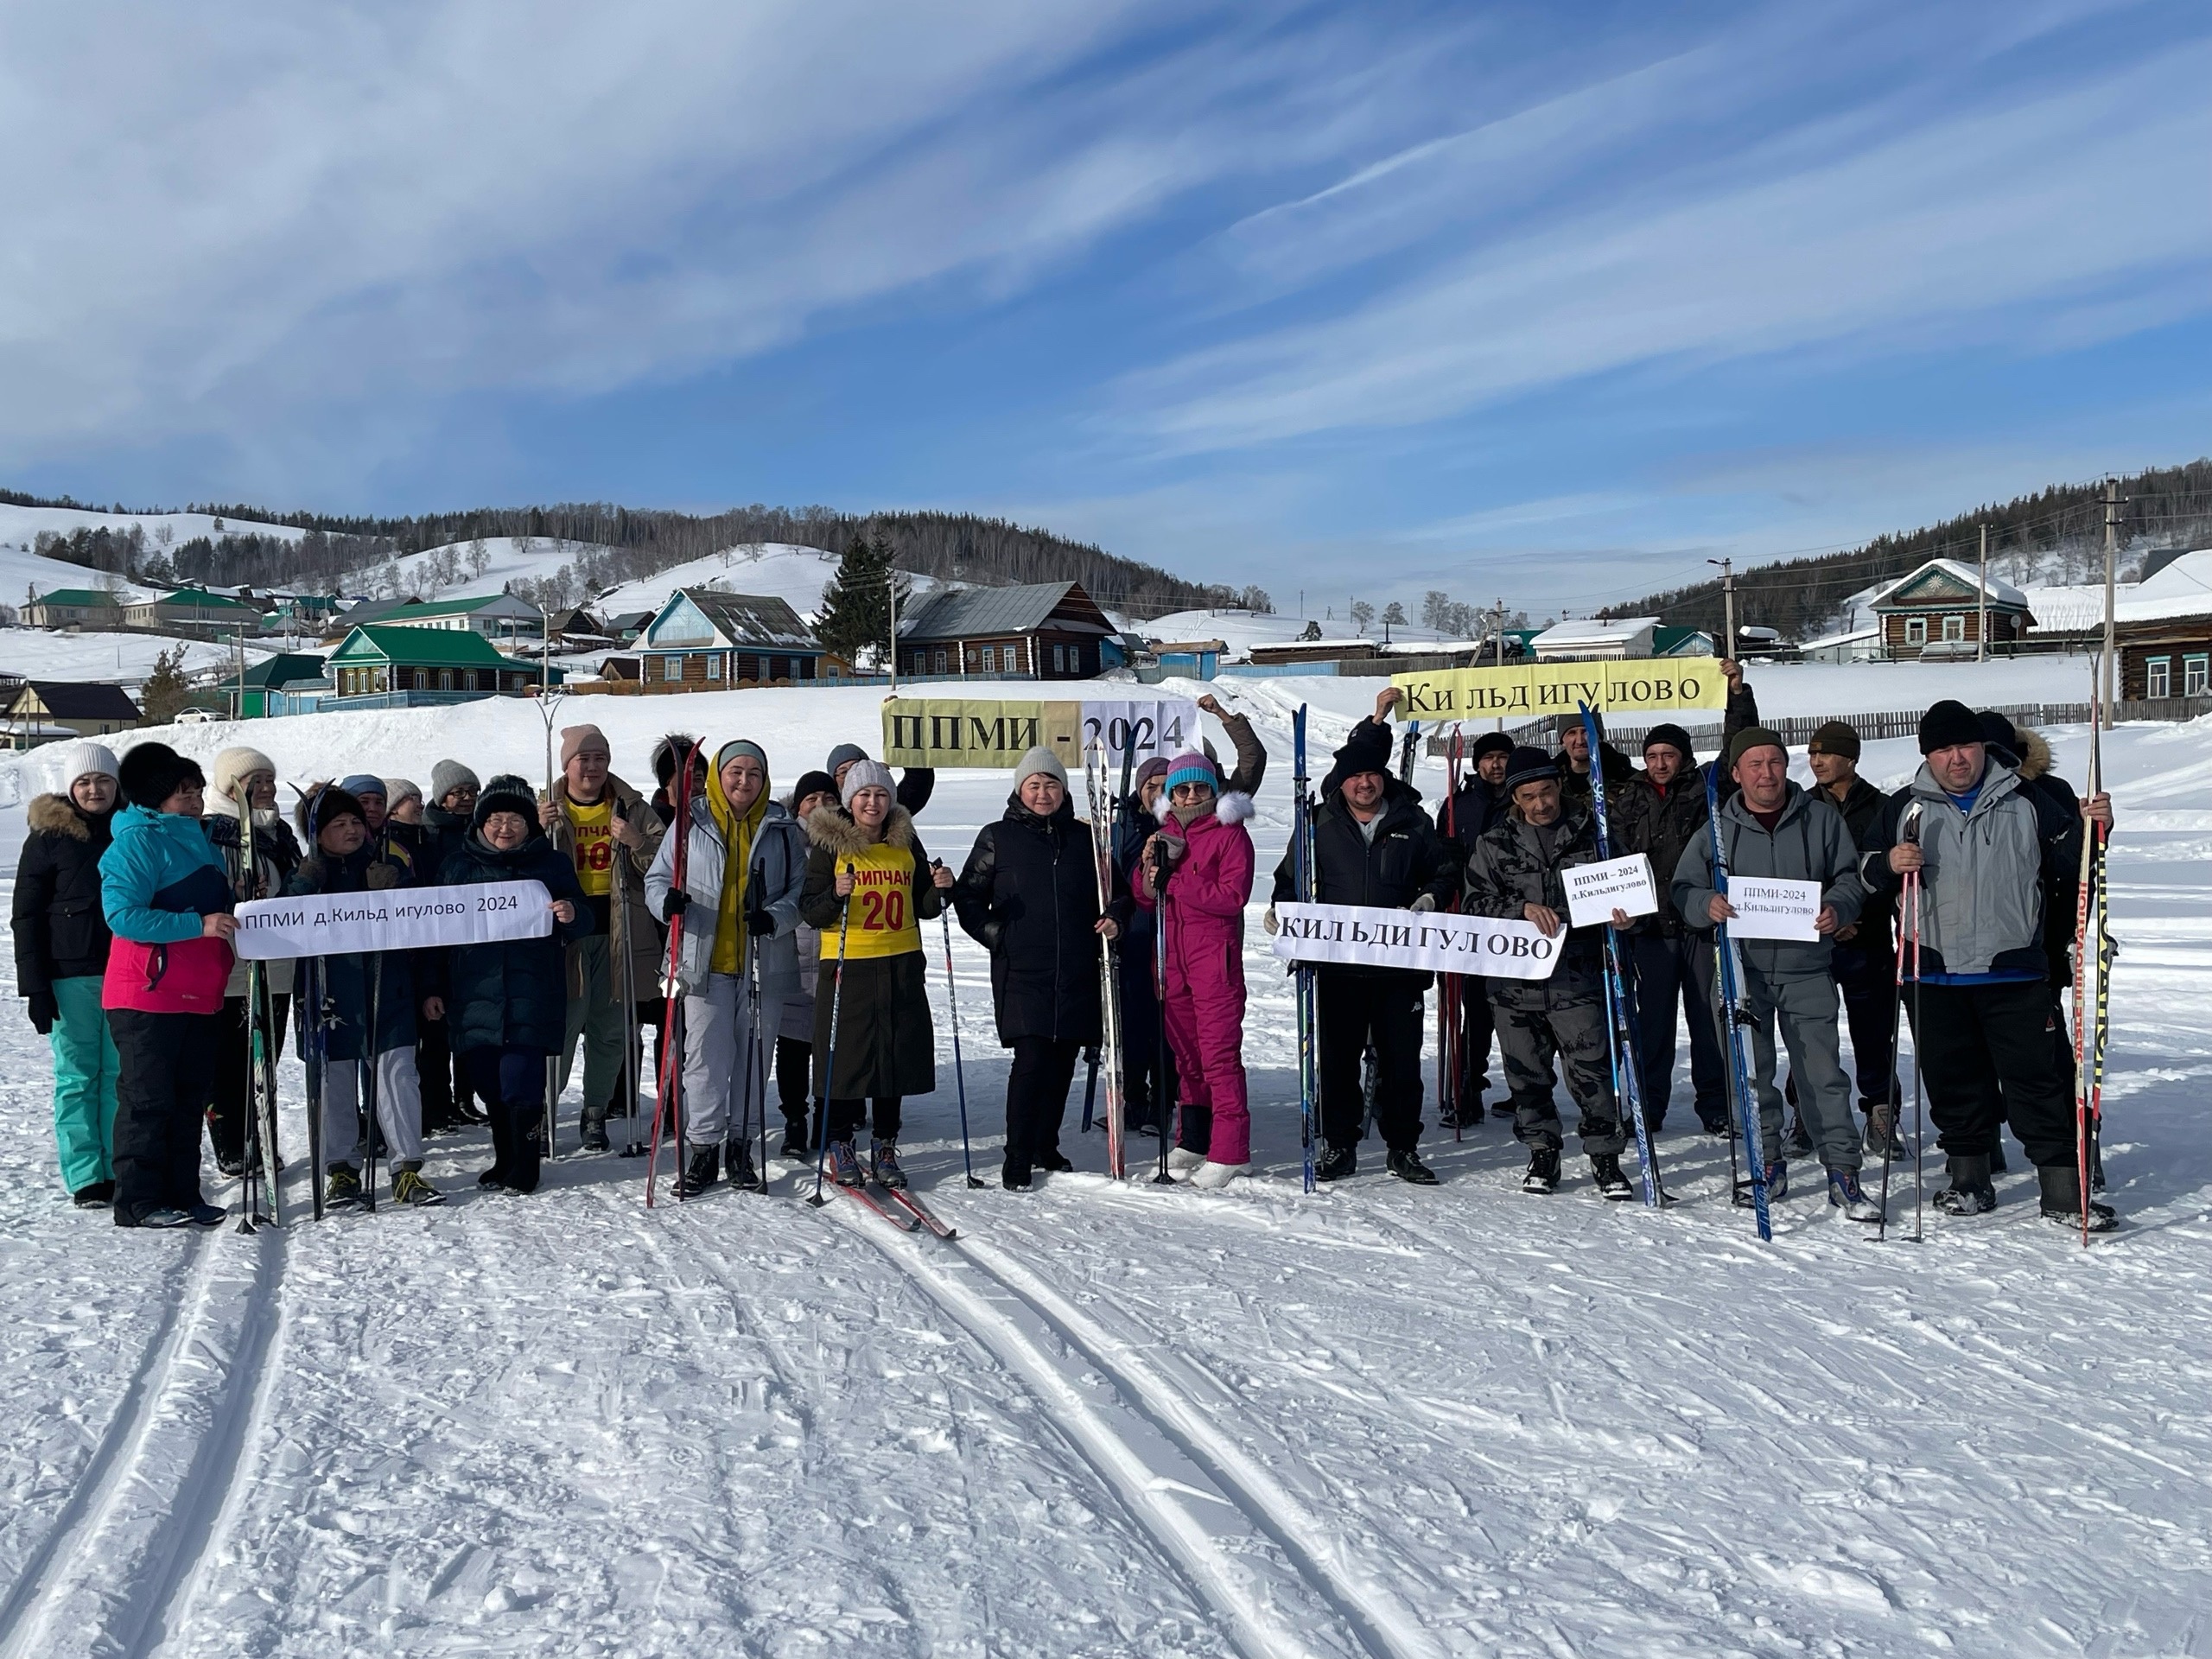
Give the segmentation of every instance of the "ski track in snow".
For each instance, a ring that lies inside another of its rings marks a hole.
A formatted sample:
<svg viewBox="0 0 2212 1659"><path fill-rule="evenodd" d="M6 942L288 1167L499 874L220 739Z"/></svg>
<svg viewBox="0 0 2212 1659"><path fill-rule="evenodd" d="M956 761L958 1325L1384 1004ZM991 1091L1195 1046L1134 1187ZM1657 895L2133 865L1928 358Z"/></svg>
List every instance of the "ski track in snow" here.
<svg viewBox="0 0 2212 1659"><path fill-rule="evenodd" d="M2120 804L2107 1162L2126 1229L2086 1252L2033 1217L2033 1180L2017 1153L1993 1217L1911 1228L1911 1165L1895 1166L1891 1242L1877 1246L1801 1185L1764 1248L1727 1201L1728 1147L1689 1134L1684 1077L1658 1147L1676 1208L1599 1203L1571 1147L1560 1192L1526 1198L1507 1123L1427 1138L1443 1188L1409 1190L1374 1173L1310 1198L1299 1192L1290 995L1252 915L1248 1027L1258 1176L1217 1195L1151 1188L1141 1138L1129 1184L1055 1176L1028 1195L963 1190L944 1032L938 1094L908 1103L910 1170L961 1241L901 1235L849 1204L811 1212L787 1163L770 1198L729 1192L645 1212L638 1161L568 1157L530 1200L478 1194L482 1131L429 1143L444 1208L308 1220L305 1169L288 1173L283 1233L145 1236L70 1211L54 1176L45 1046L18 1017L0 1029L0 1275L10 1318L0 1339L0 1656L65 1654L1295 1655L2181 1655L2212 1651L2211 1147L2202 1131L2212 1033L2201 976L2212 969L2212 726L2126 728L2105 744ZM980 950L957 939L978 1166L993 1169L1002 1080ZM931 849L953 861L1004 797L1001 780L947 774L924 821ZM1236 685L1278 755L1302 685ZM1279 779L1255 824L1264 887L1288 823ZM1316 740L1338 741L1363 699L1325 687ZM1891 784L1916 758L1897 741L1869 745L1863 769ZM303 1147L296 1063L286 1065L284 1144ZM1065 1144L1089 1169L1103 1139L1078 1135L1079 1082ZM2054 734L2063 771L2082 776L2085 734ZM12 874L21 817L0 813L0 874ZM526 755L543 737L527 709L512 745Z"/></svg>

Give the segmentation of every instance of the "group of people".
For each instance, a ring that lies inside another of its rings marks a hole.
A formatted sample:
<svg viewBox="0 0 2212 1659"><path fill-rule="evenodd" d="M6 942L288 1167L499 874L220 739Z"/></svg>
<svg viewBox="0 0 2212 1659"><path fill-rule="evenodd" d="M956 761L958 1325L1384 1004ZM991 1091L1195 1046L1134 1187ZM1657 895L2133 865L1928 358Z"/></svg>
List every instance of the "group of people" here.
<svg viewBox="0 0 2212 1659"><path fill-rule="evenodd" d="M1249 822L1268 760L1247 720L1205 697L1236 752L1226 772L1208 749L1145 761L1116 810L1104 879L1058 757L1032 749L957 873L926 852L915 826L935 780L843 746L779 794L760 744L669 736L653 749L652 795L619 778L599 728L567 728L549 789L440 760L429 787L365 774L306 785L288 823L268 756L234 747L200 767L161 743L62 749L63 789L33 801L14 904L19 987L52 1046L60 1175L76 1201L133 1227L214 1224L200 1179L202 1125L224 1173L244 1167L256 1019L316 1067L326 1201L356 1204L372 1148L388 1158L394 1201L439 1203L423 1173L423 1137L488 1121L495 1154L479 1185L532 1192L582 1042L581 1147L607 1152L616 1119L638 1147L645 1027L664 1096L680 1102L684 1195L760 1182L772 1074L786 1157L812 1158L837 1183L903 1187L901 1103L937 1087L924 922L954 920L988 951L997 1037L1010 1053L1001 1182L1012 1191L1072 1166L1059 1142L1077 1065L1104 1039L1100 938L1114 942L1127 1127L1167 1138L1166 1166L1198 1187L1221 1187L1249 1170L1243 929L1256 871ZM1989 1210L2007 1122L2038 1172L2044 1213L2079 1222L2071 1055L2056 989L2071 978L2071 893L2085 822L2111 823L2108 799L2075 798L2035 734L1945 701L1922 720L1919 774L1887 797L1857 776L1858 734L1830 721L1811 741L1812 790L1789 780L1788 753L1732 662L1723 754L1702 768L1680 726L1651 728L1638 766L1577 718L1560 721L1555 752L1482 735L1433 817L1392 763L1394 690L1346 737L1312 804L1308 889L1287 852L1264 919L1287 899L1522 919L1563 943L1548 980L1465 980L1452 987L1444 1116L1460 1128L1484 1119L1493 1041L1531 1193L1556 1190L1565 1137L1554 1093L1562 1070L1596 1191L1626 1199L1624 1114L1612 1071L1600 925L1570 925L1563 871L1597 859L1600 791L1612 856L1647 855L1662 899L1655 914L1617 917L1645 1129L1656 1137L1669 1110L1679 1031L1688 1031L1694 1112L1712 1134L1735 1133L1714 969L1713 930L1733 913L1715 873L1707 772L1719 769L1718 832L1730 873L1818 882L1817 938L1742 944L1743 1013L1768 1198L1787 1195L1789 1159L1818 1157L1830 1201L1861 1221L1880 1216L1859 1179L1865 1155L1897 1157L1898 939L1911 942L1916 1046L1950 1179L1937 1203L1958 1215ZM1395 967L1322 964L1315 972L1319 1180L1351 1177L1371 1120L1391 1176L1422 1186L1426 975ZM232 943L242 899L531 880L550 894L544 937L270 963L258 1015Z"/></svg>

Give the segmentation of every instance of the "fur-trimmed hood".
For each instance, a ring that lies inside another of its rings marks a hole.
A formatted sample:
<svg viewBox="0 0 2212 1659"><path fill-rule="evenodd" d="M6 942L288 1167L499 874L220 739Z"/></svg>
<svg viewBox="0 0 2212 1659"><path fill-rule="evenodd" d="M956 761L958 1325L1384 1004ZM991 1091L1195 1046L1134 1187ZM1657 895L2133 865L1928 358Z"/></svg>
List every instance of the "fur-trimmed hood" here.
<svg viewBox="0 0 2212 1659"><path fill-rule="evenodd" d="M1243 791L1230 791L1217 796L1211 816L1225 824L1239 823L1253 819L1256 810L1253 797ZM1172 808L1160 819L1160 830L1173 834L1181 834L1186 827L1174 816Z"/></svg>
<svg viewBox="0 0 2212 1659"><path fill-rule="evenodd" d="M823 806L808 817L804 825L810 845L824 849L838 857L856 856L877 843L868 837L844 808ZM915 839L912 816L905 807L893 804L885 823L883 842L898 848L911 848Z"/></svg>
<svg viewBox="0 0 2212 1659"><path fill-rule="evenodd" d="M42 793L32 798L26 810L26 825L34 833L59 834L84 842L91 840L91 829L86 815L67 797L54 793Z"/></svg>
<svg viewBox="0 0 2212 1659"><path fill-rule="evenodd" d="M2050 772L2053 758L2049 745L2040 734L2029 728L2015 724L2015 733L2019 741L2018 773L2024 781L2031 781Z"/></svg>

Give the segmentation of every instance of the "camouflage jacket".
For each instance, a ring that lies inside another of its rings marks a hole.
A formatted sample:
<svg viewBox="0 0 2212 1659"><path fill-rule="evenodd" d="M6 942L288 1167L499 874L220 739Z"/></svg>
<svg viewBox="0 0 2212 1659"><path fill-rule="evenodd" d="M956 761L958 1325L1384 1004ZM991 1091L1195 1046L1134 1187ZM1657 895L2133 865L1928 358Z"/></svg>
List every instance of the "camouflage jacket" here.
<svg viewBox="0 0 2212 1659"><path fill-rule="evenodd" d="M1561 870L1567 866L1598 862L1594 822L1586 809L1572 805L1564 811L1548 857L1541 850L1537 832L1517 816L1509 816L1478 839L1465 871L1463 909L1469 913L1522 920L1527 905L1543 905L1566 918L1567 905ZM1509 986L1540 1002L1547 996L1595 995L1602 978L1601 925L1569 928L1560 965L1549 982L1494 982L1494 995Z"/></svg>

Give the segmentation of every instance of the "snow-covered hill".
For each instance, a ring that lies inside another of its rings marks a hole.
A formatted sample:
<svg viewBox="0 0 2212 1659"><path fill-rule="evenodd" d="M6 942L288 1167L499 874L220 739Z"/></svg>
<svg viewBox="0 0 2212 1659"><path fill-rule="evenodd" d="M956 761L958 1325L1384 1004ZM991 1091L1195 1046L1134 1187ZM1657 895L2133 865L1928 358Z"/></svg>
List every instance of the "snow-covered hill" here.
<svg viewBox="0 0 2212 1659"><path fill-rule="evenodd" d="M1522 1155L1503 1122L1425 1141L1445 1184L1421 1191L1384 1179L1371 1141L1354 1180L1302 1195L1291 995L1257 922L1287 828L1288 710L1311 700L1320 743L1338 742L1374 685L1313 678L1205 688L1251 711L1274 758L1255 828L1262 875L1248 917L1246 1057L1260 1175L1219 1195L1104 1179L1077 1085L1062 1141L1078 1167L1026 1195L966 1187L939 934L930 931L938 1089L906 1103L908 1164L960 1243L905 1237L847 1201L809 1209L810 1173L778 1159L773 1191L645 1209L639 1162L573 1154L576 1092L563 1106L565 1156L529 1200L479 1193L482 1133L434 1141L428 1173L454 1197L444 1209L307 1220L298 1066L283 1076L291 1224L281 1232L146 1236L71 1210L54 1178L44 1046L19 1019L0 1025L0 1646L9 1654L1007 1655L1441 1659L1447 1656L2179 1656L2200 1650L2212 1565L2202 1540L2212 1423L2202 1332L2212 1324L2212 1150L2201 1121L2212 1064L2211 723L2124 728L2104 746L2120 810L2107 1163L2127 1229L2088 1249L2041 1223L2017 1150L1994 1215L1912 1230L1912 1165L1895 1171L1893 1242L1878 1247L1808 1192L1778 1205L1771 1246L1728 1204L1729 1153L1677 1106L1658 1148L1677 1206L1603 1205L1580 1176L1542 1201L1516 1191ZM497 701L444 711L323 716L159 734L200 754L242 737L297 778L358 769L425 776L439 754L540 774L544 731L529 704ZM879 693L853 689L570 701L556 721L598 720L632 779L664 726L761 737L783 781L842 740L875 741ZM995 1174L1007 1064L991 1026L987 958L952 931L975 1167ZM917 827L931 851L956 863L1006 799L1003 776L947 772ZM1761 671L1771 713L1812 713L1813 679ZM1917 757L1899 740L1868 746L1867 775L1893 782ZM2087 734L2051 733L2062 772L2081 779ZM1976 703L2004 700L1974 670L1942 670ZM3 810L0 872L13 869L22 815Z"/></svg>

